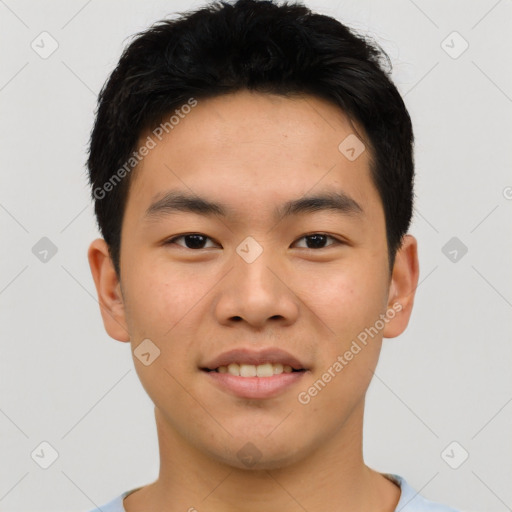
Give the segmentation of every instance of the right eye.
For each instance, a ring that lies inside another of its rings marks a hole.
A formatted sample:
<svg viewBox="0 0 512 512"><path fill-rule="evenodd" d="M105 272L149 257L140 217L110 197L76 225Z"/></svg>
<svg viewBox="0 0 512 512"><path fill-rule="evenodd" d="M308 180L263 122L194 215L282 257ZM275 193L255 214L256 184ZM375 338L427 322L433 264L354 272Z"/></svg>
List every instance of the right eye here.
<svg viewBox="0 0 512 512"><path fill-rule="evenodd" d="M215 245L207 247L205 247L207 241L211 241L213 244L217 244L213 240L205 235L198 233L191 233L177 236L170 239L165 242L165 245L170 245L174 244L179 245L187 249L197 250L211 247L215 247ZM179 240L183 240L183 243L178 243Z"/></svg>

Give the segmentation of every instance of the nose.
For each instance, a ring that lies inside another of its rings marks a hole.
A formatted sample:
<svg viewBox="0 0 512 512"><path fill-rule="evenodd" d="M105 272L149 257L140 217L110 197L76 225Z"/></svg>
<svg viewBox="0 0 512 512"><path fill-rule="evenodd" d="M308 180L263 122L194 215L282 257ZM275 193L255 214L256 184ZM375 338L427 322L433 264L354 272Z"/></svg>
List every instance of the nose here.
<svg viewBox="0 0 512 512"><path fill-rule="evenodd" d="M298 318L300 301L286 281L286 273L282 271L276 261L270 261L269 252L264 250L256 260L249 263L235 252L233 256L233 263L234 267L222 281L218 288L215 306L215 314L218 321L225 326L244 322L256 329L260 329L270 324L286 326L294 323Z"/></svg>

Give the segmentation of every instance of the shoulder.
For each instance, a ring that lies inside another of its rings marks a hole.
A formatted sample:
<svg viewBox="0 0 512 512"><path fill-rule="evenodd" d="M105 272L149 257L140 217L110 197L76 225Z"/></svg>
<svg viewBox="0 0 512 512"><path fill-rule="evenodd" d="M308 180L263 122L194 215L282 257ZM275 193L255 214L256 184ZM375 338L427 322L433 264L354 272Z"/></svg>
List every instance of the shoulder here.
<svg viewBox="0 0 512 512"><path fill-rule="evenodd" d="M141 488L139 487L134 489L124 492L120 495L113 499L107 503L91 510L88 512L126 512L123 505L123 501L125 497Z"/></svg>
<svg viewBox="0 0 512 512"><path fill-rule="evenodd" d="M400 499L396 507L395 512L460 512L458 510L440 503L428 500L422 496L409 485L403 477L393 474L386 474L385 476L396 483L400 487L401 491Z"/></svg>

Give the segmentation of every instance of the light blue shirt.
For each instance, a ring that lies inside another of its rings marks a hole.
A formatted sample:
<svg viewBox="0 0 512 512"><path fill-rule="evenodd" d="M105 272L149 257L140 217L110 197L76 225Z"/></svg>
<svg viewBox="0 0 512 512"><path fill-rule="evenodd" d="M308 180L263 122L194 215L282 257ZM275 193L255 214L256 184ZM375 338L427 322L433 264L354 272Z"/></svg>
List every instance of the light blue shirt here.
<svg viewBox="0 0 512 512"><path fill-rule="evenodd" d="M400 476L393 474L385 474L385 476L396 483L401 488L401 495L398 503L394 512L460 512L455 509L426 499L420 495ZM123 499L140 488L140 487L125 492L106 504L89 512L126 512L123 505Z"/></svg>

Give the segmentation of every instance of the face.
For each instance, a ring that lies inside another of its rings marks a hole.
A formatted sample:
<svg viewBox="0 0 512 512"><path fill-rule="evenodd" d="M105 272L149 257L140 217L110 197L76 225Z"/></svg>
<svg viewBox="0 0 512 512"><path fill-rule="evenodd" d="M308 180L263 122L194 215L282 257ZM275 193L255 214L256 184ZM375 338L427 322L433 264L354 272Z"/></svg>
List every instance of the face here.
<svg viewBox="0 0 512 512"><path fill-rule="evenodd" d="M115 339L130 341L134 352L145 339L148 366L134 355L134 363L142 384L156 407L159 427L191 448L232 466L243 467L251 456L255 468L271 468L293 464L328 443L340 442L360 427L364 397L378 359L382 338L395 336L405 328L409 316L417 270L414 240L410 236L403 252L397 255L394 275L389 274L384 214L379 196L370 176L368 149L353 159L355 128L340 110L323 100L309 96L291 98L245 91L201 101L145 157L132 176L122 230L120 287L108 258L95 258L92 245L89 256L100 296L103 282L103 310L106 328ZM350 135L351 147L338 146Z"/></svg>

